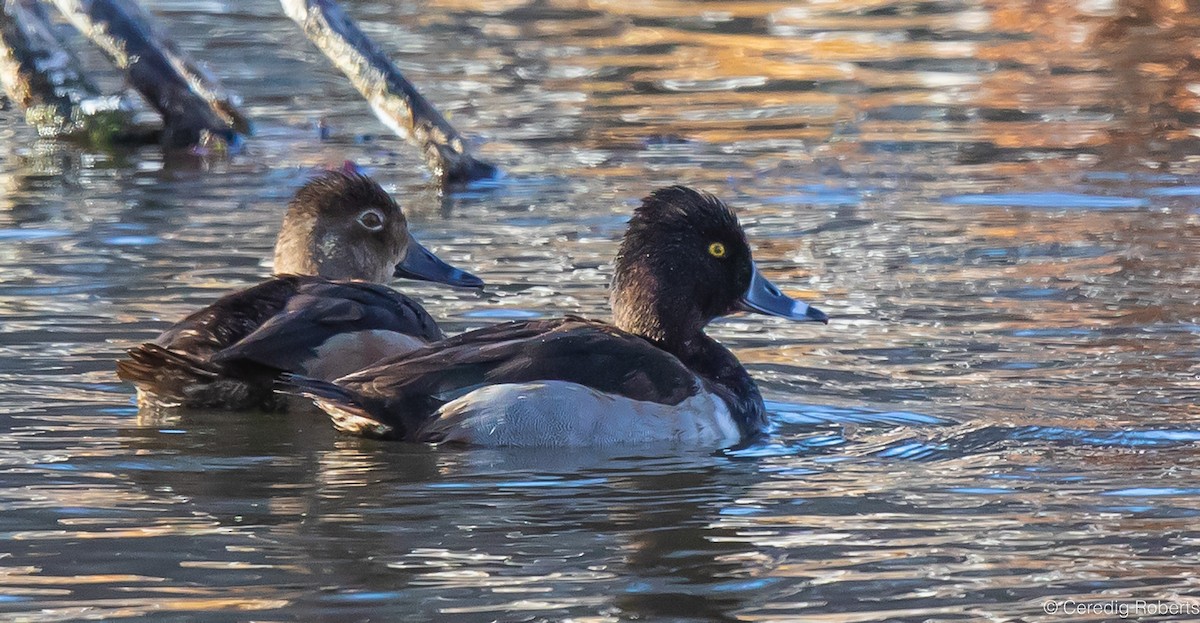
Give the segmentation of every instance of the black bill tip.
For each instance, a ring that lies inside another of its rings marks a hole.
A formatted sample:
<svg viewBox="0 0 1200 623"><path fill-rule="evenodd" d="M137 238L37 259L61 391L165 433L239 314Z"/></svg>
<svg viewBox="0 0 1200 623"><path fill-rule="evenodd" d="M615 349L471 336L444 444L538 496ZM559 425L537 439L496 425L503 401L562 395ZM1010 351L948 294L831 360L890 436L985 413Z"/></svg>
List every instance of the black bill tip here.
<svg viewBox="0 0 1200 623"><path fill-rule="evenodd" d="M453 286L471 288L479 288L484 286L484 281L470 273L450 265L443 261L415 240L411 238L406 257L396 267L394 273L395 277L437 282Z"/></svg>

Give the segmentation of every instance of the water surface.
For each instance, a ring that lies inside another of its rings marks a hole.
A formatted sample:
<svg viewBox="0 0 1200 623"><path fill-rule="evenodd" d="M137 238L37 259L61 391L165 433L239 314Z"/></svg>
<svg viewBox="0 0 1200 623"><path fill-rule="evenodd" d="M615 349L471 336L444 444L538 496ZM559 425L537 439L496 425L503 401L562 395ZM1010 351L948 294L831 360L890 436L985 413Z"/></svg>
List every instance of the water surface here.
<svg viewBox="0 0 1200 623"><path fill-rule="evenodd" d="M241 95L258 132L229 159L166 158L154 147L114 153L40 141L13 110L0 111L0 609L28 621L153 619L158 621L489 620L860 621L1063 620L1043 612L1046 600L1196 599L1195 569L1200 560L1197 398L1200 262L1200 72L1196 12L1137 2L513 2L346 3L417 84L509 174L502 183L439 198L413 149L391 136L271 1L147 2L172 33ZM613 452L464 451L342 438L318 417L194 413L140 417L112 360L196 307L269 274L268 258L284 202L314 168L350 158L364 165L400 199L425 245L494 284L485 295L404 282L452 332L511 318L607 314L606 285L623 222L639 198L660 185L685 182L719 194L739 210L765 274L836 317L828 327L736 316L710 328L757 377L775 415L768 440L722 453L647 447ZM80 49L112 89L121 79L81 42Z"/></svg>

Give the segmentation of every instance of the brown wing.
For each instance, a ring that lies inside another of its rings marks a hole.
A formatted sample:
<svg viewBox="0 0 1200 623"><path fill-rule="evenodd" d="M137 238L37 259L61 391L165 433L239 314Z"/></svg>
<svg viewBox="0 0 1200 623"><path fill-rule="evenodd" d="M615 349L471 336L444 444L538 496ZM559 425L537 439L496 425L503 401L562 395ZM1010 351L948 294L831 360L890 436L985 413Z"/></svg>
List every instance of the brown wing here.
<svg viewBox="0 0 1200 623"><path fill-rule="evenodd" d="M486 385L556 380L578 383L606 393L665 404L677 404L694 392L695 376L678 359L648 341L604 323L572 318L554 320L506 323L474 331L434 343L403 358L350 375L337 381L371 417L398 431L413 431L447 402Z"/></svg>
<svg viewBox="0 0 1200 623"><path fill-rule="evenodd" d="M308 359L329 339L348 332L384 330L413 336L427 342L441 339L443 335L430 315L414 300L385 286L356 282L336 282L318 281L303 284L288 301L286 306L251 333L233 345L215 354L212 361L222 363L253 363L281 370L300 371L298 365Z"/></svg>
<svg viewBox="0 0 1200 623"><path fill-rule="evenodd" d="M257 285L223 296L212 304L194 313L177 323L155 339L153 343L163 347L201 357L206 357L239 341L249 335L270 318L282 310L304 281L311 278L295 276L276 277Z"/></svg>

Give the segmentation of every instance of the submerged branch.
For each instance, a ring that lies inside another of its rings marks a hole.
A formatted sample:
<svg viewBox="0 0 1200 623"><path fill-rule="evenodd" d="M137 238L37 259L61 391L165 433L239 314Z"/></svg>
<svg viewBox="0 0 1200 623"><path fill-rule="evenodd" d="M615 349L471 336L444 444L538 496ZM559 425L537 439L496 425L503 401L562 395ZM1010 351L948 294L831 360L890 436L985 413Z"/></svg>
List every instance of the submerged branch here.
<svg viewBox="0 0 1200 623"><path fill-rule="evenodd" d="M287 15L300 25L308 37L317 47L352 83L368 102L379 119L398 135L413 143L421 149L429 166L445 185L493 177L498 173L494 166L476 159L470 154L465 140L401 73L380 49L358 27L333 0L281 0Z"/></svg>
<svg viewBox="0 0 1200 623"><path fill-rule="evenodd" d="M132 0L52 0L71 23L101 48L119 68L125 71L131 83L162 116L164 125L163 143L172 146L186 146L196 144L212 136L229 142L250 131L250 123L237 108L232 98L221 85L166 36L153 27L149 16Z"/></svg>
<svg viewBox="0 0 1200 623"><path fill-rule="evenodd" d="M24 111L26 120L43 137L85 138L95 143L102 143L148 140L157 130L134 127L131 103L121 96L103 96L95 85L87 79L78 59L69 50L55 31L43 6L35 0L4 0L0 12L0 81L8 98Z"/></svg>

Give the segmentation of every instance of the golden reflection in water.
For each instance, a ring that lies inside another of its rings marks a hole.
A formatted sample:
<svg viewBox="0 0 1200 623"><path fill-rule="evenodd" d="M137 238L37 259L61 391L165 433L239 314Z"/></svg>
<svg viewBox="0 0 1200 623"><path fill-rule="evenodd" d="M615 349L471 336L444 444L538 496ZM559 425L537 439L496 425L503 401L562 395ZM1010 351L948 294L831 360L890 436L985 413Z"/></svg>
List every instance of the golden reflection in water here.
<svg viewBox="0 0 1200 623"><path fill-rule="evenodd" d="M969 146L971 159L997 150L1036 151L1072 158L1079 154L1100 158L1104 165L1174 163L1196 152L1200 107L1199 12L1182 0L1069 2L1065 1L985 2L941 14L906 2L880 1L798 4L786 2L706 2L699 13L694 2L620 2L597 0L590 2L555 1L551 6L568 11L562 18L539 19L516 32L483 29L497 39L539 37L554 40L553 68L568 79L549 78L543 86L584 90L588 118L619 112L622 124L596 123L588 137L598 145L642 140L648 132L732 145L752 136L755 141L802 140L815 144L850 135L868 145L878 142L955 143ZM460 12L483 14L485 22L531 5L522 2L480 3L451 0L433 3L448 15ZM736 20L746 27L723 28ZM576 9L596 11L584 18ZM631 72L607 70L635 67Z"/></svg>
<svg viewBox="0 0 1200 623"><path fill-rule="evenodd" d="M289 600L272 598L267 599L214 596L197 596L182 598L158 598L152 602L142 599L102 599L82 601L44 601L44 607L35 614L23 616L18 620L34 623L51 623L84 620L108 620L137 617L151 617L157 614L179 613L230 612L252 612L278 609L287 605ZM196 590L200 594L206 591Z"/></svg>

